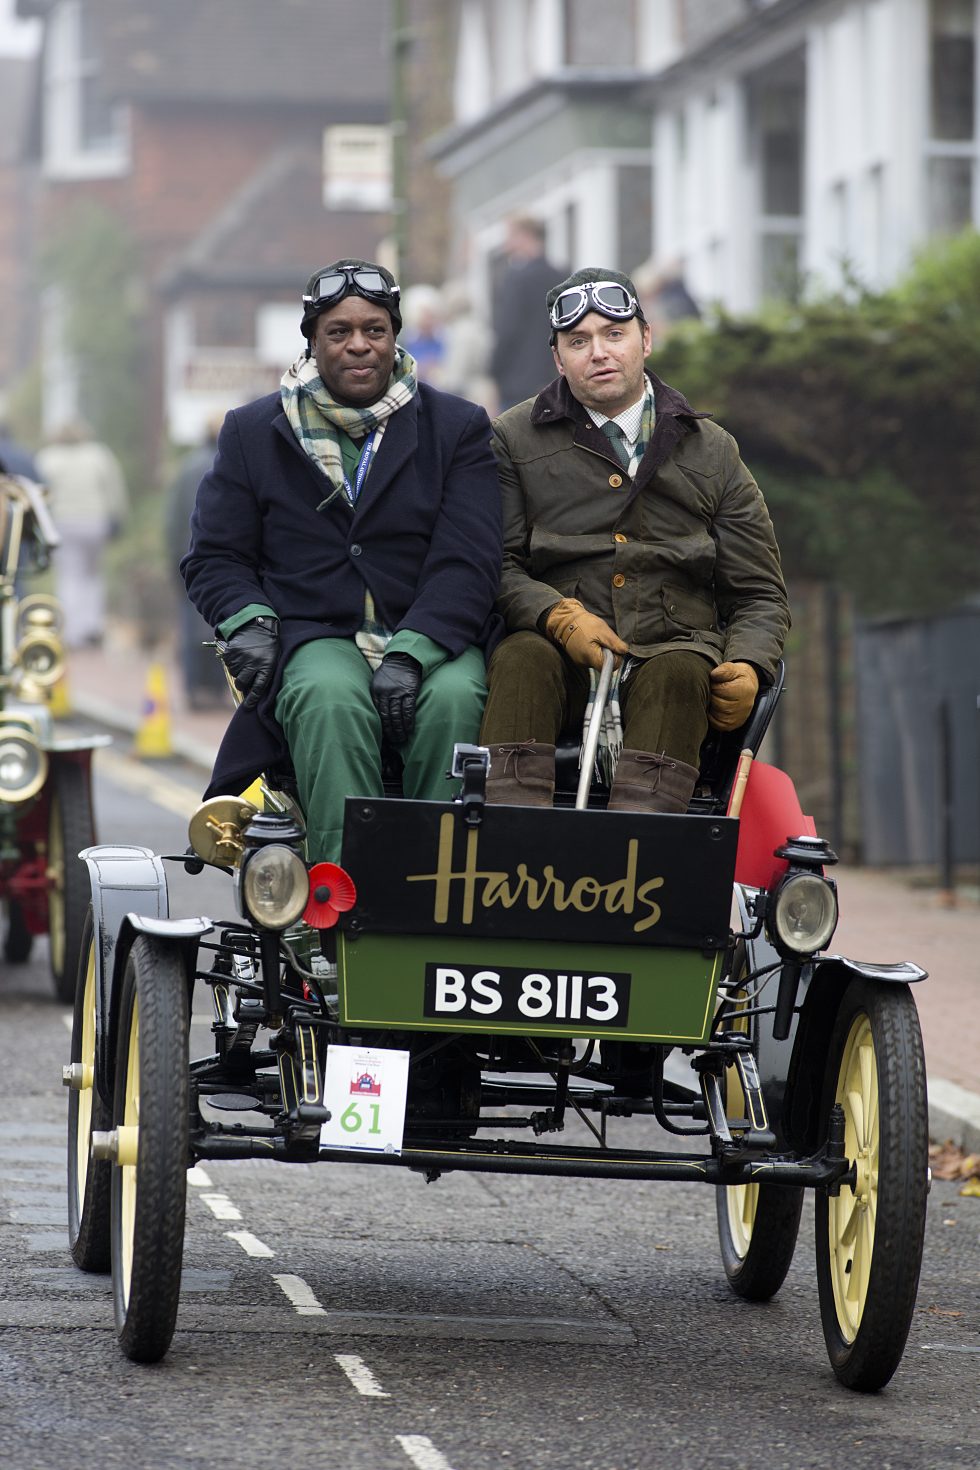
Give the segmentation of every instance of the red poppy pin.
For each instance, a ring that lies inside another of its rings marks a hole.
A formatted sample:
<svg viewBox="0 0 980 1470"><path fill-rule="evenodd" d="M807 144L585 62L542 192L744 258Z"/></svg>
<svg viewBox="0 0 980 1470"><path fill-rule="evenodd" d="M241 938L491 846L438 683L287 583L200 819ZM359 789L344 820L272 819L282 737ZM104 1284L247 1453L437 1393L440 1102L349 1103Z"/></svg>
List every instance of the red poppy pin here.
<svg viewBox="0 0 980 1470"><path fill-rule="evenodd" d="M310 868L310 897L303 915L305 922L316 929L328 929L335 926L340 914L351 909L356 901L356 889L353 881L343 868L336 864L322 861Z"/></svg>

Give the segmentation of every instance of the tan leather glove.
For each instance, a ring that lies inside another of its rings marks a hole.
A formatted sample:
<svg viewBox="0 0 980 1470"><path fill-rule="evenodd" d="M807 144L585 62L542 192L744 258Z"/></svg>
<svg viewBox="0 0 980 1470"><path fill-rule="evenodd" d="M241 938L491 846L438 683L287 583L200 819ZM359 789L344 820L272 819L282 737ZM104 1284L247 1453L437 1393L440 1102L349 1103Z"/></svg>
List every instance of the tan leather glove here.
<svg viewBox="0 0 980 1470"><path fill-rule="evenodd" d="M724 662L710 672L711 692L709 708L709 724L714 728L721 731L735 730L745 723L752 709L759 687L758 677L752 665L744 662Z"/></svg>
<svg viewBox="0 0 980 1470"><path fill-rule="evenodd" d="M608 648L618 655L628 654L629 647L602 618L587 611L577 599L566 598L558 602L548 613L545 625L547 634L561 647L572 661L583 666L601 669L603 649Z"/></svg>

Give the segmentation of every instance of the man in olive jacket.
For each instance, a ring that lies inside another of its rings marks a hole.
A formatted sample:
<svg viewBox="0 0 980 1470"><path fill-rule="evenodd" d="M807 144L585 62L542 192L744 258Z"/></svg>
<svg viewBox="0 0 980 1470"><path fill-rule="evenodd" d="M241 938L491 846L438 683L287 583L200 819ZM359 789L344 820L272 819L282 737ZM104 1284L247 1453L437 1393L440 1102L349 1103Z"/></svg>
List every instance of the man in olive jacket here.
<svg viewBox="0 0 980 1470"><path fill-rule="evenodd" d="M480 738L491 747L490 801L549 806L553 800L555 744L561 732L580 724L606 647L616 654L615 710L622 712L622 741L609 801L611 809L684 812L695 787L700 747L710 725L721 730L737 729L749 715L760 684L772 682L790 621L776 541L765 503L731 436L644 367L651 337L631 279L613 270L588 267L547 293L557 379L538 395L502 414L493 427L503 497L505 554L498 604L509 632L488 665L489 696Z"/></svg>

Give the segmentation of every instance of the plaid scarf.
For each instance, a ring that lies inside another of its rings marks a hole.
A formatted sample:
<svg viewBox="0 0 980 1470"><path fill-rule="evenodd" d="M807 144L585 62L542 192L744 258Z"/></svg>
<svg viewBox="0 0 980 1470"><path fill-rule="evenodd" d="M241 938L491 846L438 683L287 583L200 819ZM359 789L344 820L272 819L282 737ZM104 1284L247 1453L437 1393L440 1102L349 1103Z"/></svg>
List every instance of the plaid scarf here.
<svg viewBox="0 0 980 1470"><path fill-rule="evenodd" d="M413 357L398 348L394 369L384 394L373 404L361 406L342 405L335 401L322 381L314 358L301 355L282 376L280 393L284 411L298 443L334 487L334 494L345 494L343 465L338 430L342 430L353 439L364 438L374 429L380 434L391 415L410 403L417 390L416 367Z"/></svg>
<svg viewBox="0 0 980 1470"><path fill-rule="evenodd" d="M639 435L633 450L627 470L630 479L634 479L639 465L652 439L655 421L654 395L651 382L647 378L643 406L643 410Z"/></svg>
<svg viewBox="0 0 980 1470"><path fill-rule="evenodd" d="M634 660L628 659L614 671L606 703L602 712L598 747L596 753L596 766L607 786L611 787L617 764L623 749L623 734L620 701L620 686L623 676L627 675ZM582 738L583 750L593 714L600 672L590 669L590 689L583 721Z"/></svg>

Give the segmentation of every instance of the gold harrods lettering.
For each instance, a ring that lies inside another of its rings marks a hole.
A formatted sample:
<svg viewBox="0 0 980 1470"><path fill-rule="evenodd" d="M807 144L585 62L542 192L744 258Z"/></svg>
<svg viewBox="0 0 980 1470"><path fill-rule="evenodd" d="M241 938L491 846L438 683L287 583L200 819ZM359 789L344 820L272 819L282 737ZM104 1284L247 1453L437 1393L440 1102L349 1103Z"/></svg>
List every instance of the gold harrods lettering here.
<svg viewBox="0 0 980 1470"><path fill-rule="evenodd" d="M447 813L441 817L436 871L407 875L407 882L430 882L434 884L433 922L448 922L453 884L462 884L461 923L471 925L477 903L486 910L498 904L508 909L521 903L534 912L548 905L558 913L571 909L587 914L603 906L607 913L634 914L638 908L647 910L632 926L638 934L654 926L661 917L661 905L650 895L665 884L662 875L637 883L638 840L628 839L625 875L604 885L587 873L570 882L556 876L552 864L545 864L540 876L530 873L522 861L512 872L478 868L478 828L467 829L464 866L460 869L453 868L454 815Z"/></svg>

